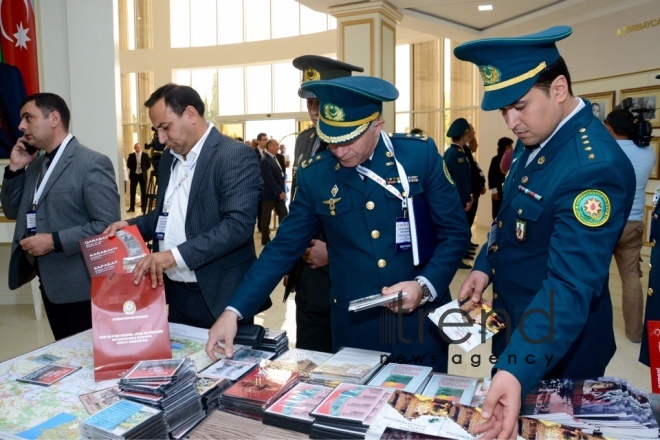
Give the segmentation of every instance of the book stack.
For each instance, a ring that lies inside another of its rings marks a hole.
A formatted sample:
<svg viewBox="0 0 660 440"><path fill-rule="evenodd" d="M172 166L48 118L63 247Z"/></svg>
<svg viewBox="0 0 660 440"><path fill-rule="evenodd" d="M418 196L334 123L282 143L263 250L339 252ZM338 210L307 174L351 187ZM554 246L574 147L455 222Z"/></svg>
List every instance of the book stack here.
<svg viewBox="0 0 660 440"><path fill-rule="evenodd" d="M314 419L310 433L310 439L363 439L369 427L395 390L380 387L343 383L341 383L334 389L328 395L310 414Z"/></svg>
<svg viewBox="0 0 660 440"><path fill-rule="evenodd" d="M290 430L307 434L311 432L312 423L314 419L309 413L331 392L332 388L304 383L299 383L264 411L262 422L267 425L271 425Z"/></svg>
<svg viewBox="0 0 660 440"><path fill-rule="evenodd" d="M464 377L438 373L433 373L430 377L429 381L420 393L425 396L451 401L465 405L472 406L472 402L479 380L474 378Z"/></svg>
<svg viewBox="0 0 660 440"><path fill-rule="evenodd" d="M340 382L358 384L366 384L374 374L389 358L389 353L384 353L370 350L351 348L342 348L320 365L310 372L309 378L309 382L334 387Z"/></svg>
<svg viewBox="0 0 660 440"><path fill-rule="evenodd" d="M273 370L266 368L255 368L250 373L222 392L218 400L220 409L239 415L261 420L265 409L293 387L298 381L297 373L280 370Z"/></svg>
<svg viewBox="0 0 660 440"><path fill-rule="evenodd" d="M218 404L217 400L222 391L232 384L228 379L221 379L206 377L198 374L195 383L200 396L202 405L207 414L212 410L217 408Z"/></svg>
<svg viewBox="0 0 660 440"><path fill-rule="evenodd" d="M277 358L268 364L268 368L273 369L278 369L295 372L299 374L299 381L304 382L309 379L309 375L314 369L332 356L333 354L309 350L293 348L287 351Z"/></svg>
<svg viewBox="0 0 660 440"><path fill-rule="evenodd" d="M167 438L168 428L163 412L150 406L126 400L120 400L79 422L79 428L82 438L89 439L122 439Z"/></svg>
<svg viewBox="0 0 660 440"><path fill-rule="evenodd" d="M368 385L381 387L401 389L415 393L423 387L432 371L432 367L402 364L386 364L368 383Z"/></svg>
<svg viewBox="0 0 660 440"><path fill-rule="evenodd" d="M202 376L219 379L227 379L231 381L236 381L249 372L256 366L260 365L275 356L274 352L265 351L246 348L240 350L235 352L231 359L223 357L200 372Z"/></svg>
<svg viewBox="0 0 660 440"><path fill-rule="evenodd" d="M193 362L189 359L175 359L140 361L119 380L120 396L126 399L162 410L168 425L170 434L174 438L179 438L187 433L206 417L196 385L196 376Z"/></svg>
<svg viewBox="0 0 660 440"><path fill-rule="evenodd" d="M264 337L261 343L257 344L252 347L253 349L274 352L277 357L284 352L288 350L288 346L289 342L286 330L280 330L266 329Z"/></svg>

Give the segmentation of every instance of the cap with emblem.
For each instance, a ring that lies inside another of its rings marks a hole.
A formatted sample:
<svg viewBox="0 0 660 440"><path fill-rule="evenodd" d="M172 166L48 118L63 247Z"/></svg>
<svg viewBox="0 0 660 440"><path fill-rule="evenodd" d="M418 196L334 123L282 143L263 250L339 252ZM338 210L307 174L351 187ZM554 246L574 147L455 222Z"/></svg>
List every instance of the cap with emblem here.
<svg viewBox="0 0 660 440"><path fill-rule="evenodd" d="M471 41L461 44L454 49L454 54L458 59L471 62L477 65L483 80L485 93L480 107L485 111L499 109L512 104L522 97L533 87L542 71L556 61L560 55L555 43L571 35L572 29L567 26L556 26L538 33L516 37L491 38Z"/></svg>
<svg viewBox="0 0 660 440"><path fill-rule="evenodd" d="M351 76L353 72L363 72L364 68L326 57L315 55L304 55L294 59L292 63L294 67L302 71L302 83L319 80L326 80L343 77ZM297 93L301 98L306 99L315 98L314 94L310 91L306 91L300 88Z"/></svg>
<svg viewBox="0 0 660 440"><path fill-rule="evenodd" d="M469 128L469 124L467 120L463 118L459 118L452 122L445 136L452 138L457 138L463 135Z"/></svg>
<svg viewBox="0 0 660 440"><path fill-rule="evenodd" d="M320 115L317 130L319 137L326 142L333 144L348 142L360 136L367 128L371 122L377 119L382 114L382 102L394 101L400 94L394 85L380 78L368 76L357 76L355 77L345 77L327 80L310 81L302 84L302 90L312 92L319 100Z"/></svg>

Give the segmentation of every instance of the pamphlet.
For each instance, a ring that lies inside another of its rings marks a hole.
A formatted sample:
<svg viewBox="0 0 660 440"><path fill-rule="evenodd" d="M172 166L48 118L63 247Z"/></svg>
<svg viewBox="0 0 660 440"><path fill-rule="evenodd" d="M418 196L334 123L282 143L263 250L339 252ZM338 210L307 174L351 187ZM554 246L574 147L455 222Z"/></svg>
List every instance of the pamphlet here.
<svg viewBox="0 0 660 440"><path fill-rule="evenodd" d="M416 392L424 382L425 380L432 371L431 367L403 364L390 363L382 368L377 375L368 382L368 385L390 388L402 389L411 392Z"/></svg>
<svg viewBox="0 0 660 440"><path fill-rule="evenodd" d="M149 251L136 225L132 225L128 227L117 231L114 237L110 237L106 234L95 235L84 239L79 240L81 250L91 277L116 273L129 273L133 271L136 263L146 255Z"/></svg>
<svg viewBox="0 0 660 440"><path fill-rule="evenodd" d="M504 320L492 310L492 308L482 303L474 303L469 297L462 301L454 300L432 312L428 316L440 329L445 336L447 341L455 344L467 352L483 343L506 326ZM455 326L461 323L465 325Z"/></svg>

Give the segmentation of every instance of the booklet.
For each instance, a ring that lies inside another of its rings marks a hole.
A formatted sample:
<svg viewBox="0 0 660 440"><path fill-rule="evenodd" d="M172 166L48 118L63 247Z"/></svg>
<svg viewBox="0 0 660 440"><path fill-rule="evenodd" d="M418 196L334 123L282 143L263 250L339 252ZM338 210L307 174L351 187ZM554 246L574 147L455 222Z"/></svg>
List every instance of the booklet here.
<svg viewBox="0 0 660 440"><path fill-rule="evenodd" d="M396 388L411 392L416 392L424 382L425 380L432 371L432 367L402 364L395 364L391 363L383 367L376 376L373 377L368 383L368 385L390 388Z"/></svg>
<svg viewBox="0 0 660 440"><path fill-rule="evenodd" d="M380 305L402 300L402 298L406 296L407 292L400 291L399 294L394 295L383 295L379 293L377 294L354 300L350 301L348 309L350 311L359 311L375 307Z"/></svg>
<svg viewBox="0 0 660 440"><path fill-rule="evenodd" d="M111 387L88 393L80 395L79 398L82 403L89 414L93 414L98 411L114 403L120 399L118 393L119 395L120 390L118 386Z"/></svg>
<svg viewBox="0 0 660 440"><path fill-rule="evenodd" d="M131 225L116 232L115 237L110 238L107 234L101 234L89 237L79 240L81 251L91 277L93 277L115 273L129 273L133 271L136 263L146 255L149 251L136 225Z"/></svg>
<svg viewBox="0 0 660 440"><path fill-rule="evenodd" d="M434 398L439 398L444 400L448 400L465 405L472 406L472 400L480 380L474 378L450 375L449 374L433 373L427 385L421 393L422 395Z"/></svg>
<svg viewBox="0 0 660 440"><path fill-rule="evenodd" d="M483 343L506 326L505 321L488 306L482 303L474 303L469 297L462 301L454 300L430 313L427 317L437 325L446 336L449 342L454 343L467 352ZM464 324L459 326L455 324Z"/></svg>
<svg viewBox="0 0 660 440"><path fill-rule="evenodd" d="M44 386L49 386L63 378L79 370L81 367L66 366L60 365L49 364L16 380L20 382L34 384Z"/></svg>

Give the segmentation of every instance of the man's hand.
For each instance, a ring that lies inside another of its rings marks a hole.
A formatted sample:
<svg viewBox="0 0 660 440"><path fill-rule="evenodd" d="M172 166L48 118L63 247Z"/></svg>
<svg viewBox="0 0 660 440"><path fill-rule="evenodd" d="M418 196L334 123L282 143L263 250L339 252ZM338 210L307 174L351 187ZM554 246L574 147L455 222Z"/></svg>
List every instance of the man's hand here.
<svg viewBox="0 0 660 440"><path fill-rule="evenodd" d="M474 199L471 195L471 197L470 201L465 204L464 211L466 211L466 212L470 210L473 204L474 200Z"/></svg>
<svg viewBox="0 0 660 440"><path fill-rule="evenodd" d="M499 200L499 195L496 191L494 194L493 192L491 196L492 200L497 201Z"/></svg>
<svg viewBox="0 0 660 440"><path fill-rule="evenodd" d="M118 221L111 224L103 231L103 234L107 234L110 237L114 237L117 230L125 228L129 226L129 222L123 220L122 221Z"/></svg>
<svg viewBox="0 0 660 440"><path fill-rule="evenodd" d="M480 194L483 195L487 192L486 191L485 185L482 189Z"/></svg>
<svg viewBox="0 0 660 440"><path fill-rule="evenodd" d="M171 251L170 250L148 254L137 263L133 271L134 275L134 282L137 286L144 275L148 272L151 279L151 284L152 288L163 284L163 272L168 269L176 267L176 261Z"/></svg>
<svg viewBox="0 0 660 440"><path fill-rule="evenodd" d="M403 297L401 301L398 300L391 303L385 304L383 306L388 308L394 312L409 313L415 310L418 306L422 298L422 289L418 282L413 280L414 281L409 281L401 282L389 287L383 288L381 293L384 295L397 295L400 291L408 293Z"/></svg>
<svg viewBox="0 0 660 440"><path fill-rule="evenodd" d="M28 253L34 256L41 256L46 254L54 250L54 243L52 234L48 233L37 233L39 234L22 239L19 243L23 250Z"/></svg>
<svg viewBox="0 0 660 440"><path fill-rule="evenodd" d="M311 269L316 269L328 265L329 262L326 242L316 239L311 239L310 245L302 256L303 261L310 265Z"/></svg>
<svg viewBox="0 0 660 440"><path fill-rule="evenodd" d="M38 148L33 154L32 154L27 151L26 147L28 144L28 142L24 135L18 139L16 143L13 147L10 154L10 158L9 171L16 171L24 168L32 162L37 156L39 152Z"/></svg>
<svg viewBox="0 0 660 440"><path fill-rule="evenodd" d="M279 196L281 200L285 200L286 198L286 193L284 192L282 192Z"/></svg>
<svg viewBox="0 0 660 440"><path fill-rule="evenodd" d="M458 296L458 301L464 300L467 296L471 296L472 301L476 303L480 302L484 291L489 283L489 278L487 274L477 270L473 270L464 281L460 289Z"/></svg>
<svg viewBox="0 0 660 440"><path fill-rule="evenodd" d="M234 312L230 310L225 310L213 325L209 331L209 338L207 342L205 351L211 360L217 361L215 354L216 351L230 358L233 357L233 342L237 332L237 327L238 315ZM218 344L220 343L224 344L224 348Z"/></svg>
<svg viewBox="0 0 660 440"><path fill-rule="evenodd" d="M489 390L482 406L482 417L488 421L474 429L474 435L484 434L479 438L490 439L509 439L514 438L517 433L518 416L521 408L521 386L518 380L510 373L504 370L499 370L493 378Z"/></svg>

